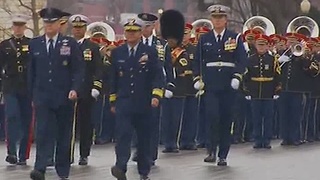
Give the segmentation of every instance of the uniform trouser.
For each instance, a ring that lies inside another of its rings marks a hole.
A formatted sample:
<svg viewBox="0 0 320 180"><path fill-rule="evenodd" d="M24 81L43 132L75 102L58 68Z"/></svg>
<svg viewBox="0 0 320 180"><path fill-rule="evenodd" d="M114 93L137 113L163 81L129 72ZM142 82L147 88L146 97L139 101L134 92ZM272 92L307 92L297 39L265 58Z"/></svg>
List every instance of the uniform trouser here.
<svg viewBox="0 0 320 180"><path fill-rule="evenodd" d="M205 144L206 142L206 127L205 110L204 95L202 95L198 101L199 101L199 108L197 114L197 123L198 121L197 130L197 143L200 144Z"/></svg>
<svg viewBox="0 0 320 180"><path fill-rule="evenodd" d="M183 112L183 116L181 132L180 141L180 147L187 146L194 146L196 145L195 138L196 140L197 124L198 124L197 119L198 97L197 99L195 96L187 96L185 100L185 103Z"/></svg>
<svg viewBox="0 0 320 180"><path fill-rule="evenodd" d="M5 107L4 109L4 104L1 104L0 102L0 140L4 140L5 138L5 115L4 111Z"/></svg>
<svg viewBox="0 0 320 180"><path fill-rule="evenodd" d="M245 113L245 121L244 136L244 140L247 141L251 140L253 137L253 123L251 107L251 102L247 100L245 100L244 105L244 109L245 109L243 113Z"/></svg>
<svg viewBox="0 0 320 180"><path fill-rule="evenodd" d="M114 139L115 120L114 116L111 112L110 110L110 106L108 96L104 95L105 96L99 96L97 101L94 102L92 106L92 119L94 123L95 137L96 140L104 140L108 141Z"/></svg>
<svg viewBox="0 0 320 180"><path fill-rule="evenodd" d="M150 129L150 136L151 140L150 141L150 145L151 157L152 161L155 161L158 157L158 149L160 138L160 118L161 108L160 106L156 108L153 108L152 111L152 115Z"/></svg>
<svg viewBox="0 0 320 180"><path fill-rule="evenodd" d="M311 98L310 101L309 111L308 116L308 120L306 126L306 130L305 135L307 140L315 140L318 136L318 128L319 124L318 120L319 114L319 108L320 102L318 98Z"/></svg>
<svg viewBox="0 0 320 180"><path fill-rule="evenodd" d="M127 163L130 157L131 153L131 142L134 130L136 131L138 144L137 142L138 171L140 175L148 175L150 171L150 137L150 123L151 113L148 112L139 114L137 113L129 113L127 108L126 110L121 107L125 106L126 101L118 99L116 109L116 145L115 149L116 153L116 166L121 169L125 172L127 171Z"/></svg>
<svg viewBox="0 0 320 180"><path fill-rule="evenodd" d="M25 160L29 158L30 150L32 142L33 134L32 110L31 100L28 96L24 95L14 94L4 94L5 102L6 125L7 145L8 155L12 155L17 156L16 147L20 141L19 154L19 160Z"/></svg>
<svg viewBox="0 0 320 180"><path fill-rule="evenodd" d="M83 158L89 157L93 139L93 123L91 114L92 106L93 102L94 104L94 99L90 96L84 98L80 98L77 103L76 110L76 122L79 123L80 137L80 157L85 157Z"/></svg>
<svg viewBox="0 0 320 180"><path fill-rule="evenodd" d="M285 141L287 141L291 143L294 142L300 141L299 133L300 129L300 121L302 117L302 111L303 105L302 107L303 94L298 92L282 92L279 99L279 103L281 122L281 138Z"/></svg>
<svg viewBox="0 0 320 180"><path fill-rule="evenodd" d="M311 111L310 112L311 104L311 94L309 93L304 93L303 96L303 103L302 116L300 124L300 138L302 141L306 140L308 131L309 118Z"/></svg>
<svg viewBox="0 0 320 180"><path fill-rule="evenodd" d="M279 107L279 101L275 101L274 104L273 122L273 136L277 138L281 137L280 136L280 122Z"/></svg>
<svg viewBox="0 0 320 180"><path fill-rule="evenodd" d="M185 100L185 98L180 98L174 97L170 99L163 99L163 114L162 121L164 141L164 145L166 149L177 149L177 140L179 139L180 129L182 119Z"/></svg>
<svg viewBox="0 0 320 180"><path fill-rule="evenodd" d="M253 99L252 101L251 99L252 115L253 119L254 135L255 143L260 144L269 144L272 137L272 124L273 116L274 100L272 99L263 99L265 100L257 99Z"/></svg>
<svg viewBox="0 0 320 180"><path fill-rule="evenodd" d="M234 116L233 137L233 139L239 141L243 139L244 137L244 133L246 118L246 100L244 96L241 92L237 92L236 101L235 99Z"/></svg>
<svg viewBox="0 0 320 180"><path fill-rule="evenodd" d="M45 173L48 159L50 151L56 139L55 164L55 168L59 176L68 177L70 172L71 138L72 123L73 107L73 103L70 101L63 105L56 108L52 108L49 104L36 104L35 108L36 120L37 125L36 126L36 157L34 169L39 171Z"/></svg>
<svg viewBox="0 0 320 180"><path fill-rule="evenodd" d="M219 146L219 150L218 157L221 158L227 158L228 153L230 148L231 135L231 131L233 107L235 98L235 92L232 90L224 90L226 91L211 92L207 91L205 96L206 116L208 122L207 127L208 127L207 132L208 139L209 143L207 143L207 150L209 154L216 154L217 147Z"/></svg>

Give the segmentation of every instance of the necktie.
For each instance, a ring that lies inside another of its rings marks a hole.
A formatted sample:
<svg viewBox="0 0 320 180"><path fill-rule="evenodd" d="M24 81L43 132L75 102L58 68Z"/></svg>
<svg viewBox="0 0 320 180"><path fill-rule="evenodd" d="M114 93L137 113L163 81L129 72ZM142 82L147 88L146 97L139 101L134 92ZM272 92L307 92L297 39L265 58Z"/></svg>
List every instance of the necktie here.
<svg viewBox="0 0 320 180"><path fill-rule="evenodd" d="M130 50L130 58L133 58L134 56L134 50L133 46Z"/></svg>
<svg viewBox="0 0 320 180"><path fill-rule="evenodd" d="M49 39L49 52L48 50L49 54L50 58L52 54L54 49L53 43L53 39Z"/></svg>
<svg viewBox="0 0 320 180"><path fill-rule="evenodd" d="M217 35L218 40L216 41L219 42L221 41L221 35L219 35L221 34Z"/></svg>
<svg viewBox="0 0 320 180"><path fill-rule="evenodd" d="M145 43L145 45L149 45L148 40L148 38L146 38Z"/></svg>

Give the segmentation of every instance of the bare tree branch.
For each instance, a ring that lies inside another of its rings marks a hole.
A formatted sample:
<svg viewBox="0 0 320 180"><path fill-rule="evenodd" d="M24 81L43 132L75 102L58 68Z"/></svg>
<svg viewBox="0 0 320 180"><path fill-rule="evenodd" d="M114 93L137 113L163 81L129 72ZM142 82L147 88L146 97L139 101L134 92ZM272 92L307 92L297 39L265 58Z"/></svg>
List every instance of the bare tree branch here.
<svg viewBox="0 0 320 180"><path fill-rule="evenodd" d="M25 5L22 1L23 0L18 0L20 5L21 6L31 11L33 11L33 9L29 6Z"/></svg>

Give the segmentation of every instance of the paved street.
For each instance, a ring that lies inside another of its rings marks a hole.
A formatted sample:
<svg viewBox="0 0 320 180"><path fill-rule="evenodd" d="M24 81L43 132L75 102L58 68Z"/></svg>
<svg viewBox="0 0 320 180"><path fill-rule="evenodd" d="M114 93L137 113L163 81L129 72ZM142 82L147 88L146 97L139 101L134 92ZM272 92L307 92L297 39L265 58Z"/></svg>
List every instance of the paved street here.
<svg viewBox="0 0 320 180"><path fill-rule="evenodd" d="M253 150L249 144L235 145L232 147L231 154L229 158L230 167L218 167L214 165L203 163L205 150L200 150L193 152L182 152L179 154L164 154L160 153L160 158L157 162L157 166L153 167L150 177L154 180L237 180L320 180L320 170L319 166L320 158L320 143L308 144L298 147L279 147L279 141L276 141L272 150ZM77 165L73 165L70 180L114 180L110 174L110 167L113 165L115 158L113 145L106 145L104 146L94 146L92 154L89 160L90 166L84 167L80 167ZM0 159L0 180L23 180L28 179L32 166L22 167L8 166L5 160L5 144L1 142L0 147L1 152ZM130 180L138 180L138 177L135 163L130 162L128 176ZM47 180L56 180L57 177L53 168L49 168L47 174ZM29 164L33 166L34 154L33 150L32 159Z"/></svg>

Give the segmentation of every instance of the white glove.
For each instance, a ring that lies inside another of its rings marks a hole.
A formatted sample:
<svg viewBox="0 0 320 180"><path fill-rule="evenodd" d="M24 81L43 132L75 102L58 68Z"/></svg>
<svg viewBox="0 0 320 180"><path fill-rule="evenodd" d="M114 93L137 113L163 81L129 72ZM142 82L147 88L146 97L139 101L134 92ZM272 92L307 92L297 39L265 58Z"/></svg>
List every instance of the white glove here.
<svg viewBox="0 0 320 180"><path fill-rule="evenodd" d="M204 83L202 81L198 80L194 85L194 88L197 90L202 90L204 87Z"/></svg>
<svg viewBox="0 0 320 180"><path fill-rule="evenodd" d="M92 89L91 92L91 96L96 99L100 94L100 92L96 89Z"/></svg>
<svg viewBox="0 0 320 180"><path fill-rule="evenodd" d="M165 92L164 96L166 97L164 98L172 98L173 96L173 92L171 91L166 89Z"/></svg>
<svg viewBox="0 0 320 180"><path fill-rule="evenodd" d="M274 95L273 98L275 100L277 100L279 97L279 95Z"/></svg>
<svg viewBox="0 0 320 180"><path fill-rule="evenodd" d="M251 100L251 96L245 96L246 101L247 100Z"/></svg>
<svg viewBox="0 0 320 180"><path fill-rule="evenodd" d="M282 63L290 61L290 58L288 56L284 55L280 56L278 60L280 62L278 63Z"/></svg>
<svg viewBox="0 0 320 180"><path fill-rule="evenodd" d="M233 78L231 82L231 86L234 90L238 90L239 89L240 81L238 79L234 78Z"/></svg>

